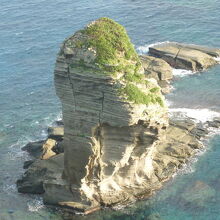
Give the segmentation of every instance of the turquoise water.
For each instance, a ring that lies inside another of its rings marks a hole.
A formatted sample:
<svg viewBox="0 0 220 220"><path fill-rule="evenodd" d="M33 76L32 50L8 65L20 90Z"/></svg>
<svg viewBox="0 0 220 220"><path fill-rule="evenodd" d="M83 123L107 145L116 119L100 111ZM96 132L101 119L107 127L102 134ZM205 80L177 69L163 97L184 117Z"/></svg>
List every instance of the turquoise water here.
<svg viewBox="0 0 220 220"><path fill-rule="evenodd" d="M40 199L35 196L17 194L14 182L23 172L22 167L23 161L29 157L19 149L29 141L45 138L47 126L59 117L61 109L59 101L56 96L53 85L53 71L55 59L61 43L65 38L84 26L90 21L102 16L109 16L124 25L136 47L145 46L156 42L167 41L175 41L200 44L216 47L220 47L219 36L220 4L219 0L196 0L192 1L186 0L179 1L171 0L116 0L109 1L103 0L96 0L92 1L86 0L75 1L67 0L15 0L11 1L1 0L0 7L0 112L0 220L15 220L32 219L45 220L52 219L57 220L62 218L52 211L44 207ZM207 145L207 152L200 156L198 161L192 165L193 172L186 172L178 175L149 201L142 201L129 208L122 211L106 211L82 219L146 219L149 215L157 213L164 220L186 219L211 220L220 220L220 138L217 134ZM202 74L177 78L173 85L175 89L168 97L172 108L187 108L188 114L193 109L207 109L220 113L220 65ZM193 198L189 201L185 198L196 188L207 189L208 194L197 195L199 199ZM208 111L199 111L199 115L204 118L212 113ZM81 217L74 217L74 219L81 219Z"/></svg>

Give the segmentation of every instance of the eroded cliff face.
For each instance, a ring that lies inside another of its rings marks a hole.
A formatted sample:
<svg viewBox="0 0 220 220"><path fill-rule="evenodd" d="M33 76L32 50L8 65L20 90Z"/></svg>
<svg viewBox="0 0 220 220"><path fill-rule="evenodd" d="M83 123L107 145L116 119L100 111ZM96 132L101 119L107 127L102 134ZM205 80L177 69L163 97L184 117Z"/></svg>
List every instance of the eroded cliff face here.
<svg viewBox="0 0 220 220"><path fill-rule="evenodd" d="M104 206L122 205L135 200L148 197L174 175L203 146L200 141L209 133L208 127L220 128L220 119L217 118L202 125L190 119L168 119L167 110L161 90L165 93L172 78L172 68L164 61L166 57L172 57L170 64L177 63L178 55L174 56L176 62L173 62L173 48L180 45L171 43L155 49L159 53L164 55L160 58L145 55L139 57L129 39L125 30L122 26L108 18L102 18L90 24L84 29L79 31L64 41L57 57L54 75L56 91L62 104L63 122L56 122L56 127L48 128L48 139L27 144L23 149L29 152L33 156L32 160L26 161L24 165L25 173L17 182L18 192L43 194L44 204L64 206L65 210L71 208L71 212L81 211L87 214ZM219 49L210 49L193 45L184 45L184 51L193 50L186 53L184 59L192 60L186 64L191 68L194 62L201 61L201 53L194 52L198 50L209 55L206 61L207 65L198 64L197 67L203 66L203 69L217 62L215 56L219 55ZM212 62L208 63L212 55Z"/></svg>
<svg viewBox="0 0 220 220"><path fill-rule="evenodd" d="M140 61L123 27L108 18L101 18L64 41L57 58L55 70L55 82L56 92L62 104L64 127L64 169L63 178L94 205L110 205L132 199L148 193L152 184L159 184L158 179L155 175L154 157L158 144L162 139L168 125L167 108L156 80L146 78Z"/></svg>

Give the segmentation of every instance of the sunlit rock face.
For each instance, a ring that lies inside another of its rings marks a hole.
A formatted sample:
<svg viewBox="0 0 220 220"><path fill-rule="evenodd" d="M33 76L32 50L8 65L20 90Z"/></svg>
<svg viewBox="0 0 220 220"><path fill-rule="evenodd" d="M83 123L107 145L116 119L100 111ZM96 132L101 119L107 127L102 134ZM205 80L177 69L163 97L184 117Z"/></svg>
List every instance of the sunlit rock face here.
<svg viewBox="0 0 220 220"><path fill-rule="evenodd" d="M64 167L63 178L93 204L111 204L134 199L144 194L149 194L152 185L160 184L155 174L153 158L156 150L156 146L163 136L168 125L167 108L164 103L164 99L155 79L147 79L138 56L123 27L117 23L107 18L101 18L64 41L57 58L55 70L55 84L56 92L62 104L64 127Z"/></svg>
<svg viewBox="0 0 220 220"><path fill-rule="evenodd" d="M205 123L206 127L189 119L168 119L168 112L163 95L157 81L164 91L168 82L172 78L171 67L163 59L147 56L138 56L124 28L119 24L108 18L102 18L93 22L64 41L57 56L54 74L56 92L62 104L63 122L56 126L48 128L48 136L47 140L29 143L23 149L28 151L35 159L25 163L26 172L17 182L18 191L24 193L32 193L43 194L44 203L72 208L77 212L81 211L87 214L104 206L125 205L138 199L149 197L153 192L161 187L163 183L171 178L203 146L199 140L208 134L207 126L218 127L218 119Z"/></svg>
<svg viewBox="0 0 220 220"><path fill-rule="evenodd" d="M212 66L217 64L218 63L217 59L220 55L220 49L216 48L211 48L198 45L190 44L186 44L174 42L166 42L161 44L153 46L149 48L149 54L153 56L158 57L164 60L168 63L173 67L179 69L185 69L195 71L201 71L207 69Z"/></svg>

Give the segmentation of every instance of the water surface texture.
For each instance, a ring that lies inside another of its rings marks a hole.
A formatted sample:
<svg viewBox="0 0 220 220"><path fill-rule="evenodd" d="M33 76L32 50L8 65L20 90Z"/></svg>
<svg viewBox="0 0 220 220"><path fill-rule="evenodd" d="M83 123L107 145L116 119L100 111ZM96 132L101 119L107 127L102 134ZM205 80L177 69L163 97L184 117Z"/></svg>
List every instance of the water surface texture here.
<svg viewBox="0 0 220 220"><path fill-rule="evenodd" d="M42 201L38 197L16 193L15 181L23 173L22 164L29 156L20 150L23 145L32 140L38 140L45 137L47 126L60 116L61 109L59 101L55 94L53 83L53 73L54 65L59 46L64 39L93 20L103 16L108 16L125 26L133 42L137 48L144 45L147 50L147 45L157 42L168 41L174 41L199 44L216 47L220 47L220 28L219 24L220 18L220 0L184 0L180 1L172 0L95 0L91 1L87 0L15 0L11 1L1 0L0 7L0 153L0 220L9 220L13 219L20 220L59 220L63 218L42 205ZM218 220L220 215L220 136L216 136L206 143L207 150L192 167L178 175L150 200L140 202L122 211L109 211L99 212L85 218L77 217L73 219L102 220L147 219L149 215L166 220ZM180 109L185 108L186 114L192 114L204 119L214 112L220 112L220 65L204 73L182 77L177 77L173 85L175 91L167 96L173 109ZM205 190L205 193L197 193Z"/></svg>

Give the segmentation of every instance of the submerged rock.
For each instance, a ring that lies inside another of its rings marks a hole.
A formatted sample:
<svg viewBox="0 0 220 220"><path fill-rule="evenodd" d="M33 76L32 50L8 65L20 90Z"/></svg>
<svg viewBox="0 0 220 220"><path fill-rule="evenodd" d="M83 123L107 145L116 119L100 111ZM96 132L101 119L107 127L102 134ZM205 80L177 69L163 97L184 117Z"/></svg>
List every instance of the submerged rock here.
<svg viewBox="0 0 220 220"><path fill-rule="evenodd" d="M146 220L162 220L159 214L160 213L154 213L150 215L143 219Z"/></svg>
<svg viewBox="0 0 220 220"><path fill-rule="evenodd" d="M204 207L207 202L214 198L215 194L215 190L212 188L207 184L201 181L196 181L184 191L181 195L181 204L184 206L200 207Z"/></svg>
<svg viewBox="0 0 220 220"><path fill-rule="evenodd" d="M195 71L200 71L208 68L218 63L216 59L214 59L220 56L220 49L210 48L202 46L190 44L186 44L173 42L169 42L167 43L160 44L149 48L149 53L150 55L155 56L161 58L167 62L173 67L179 69L185 69Z"/></svg>

